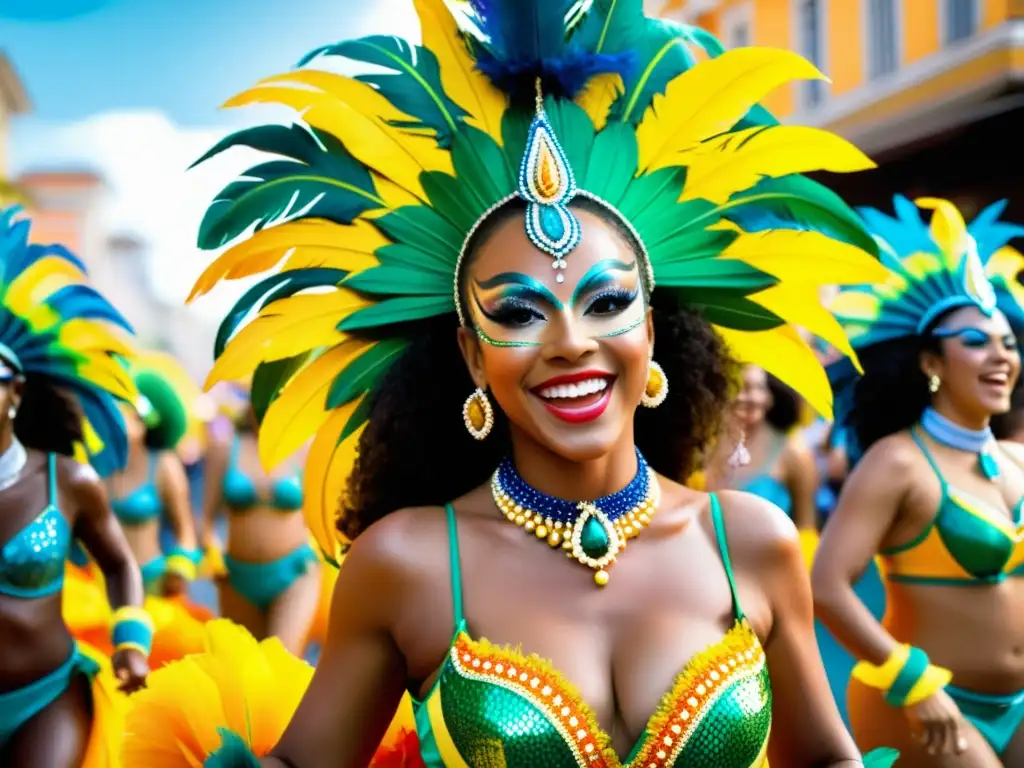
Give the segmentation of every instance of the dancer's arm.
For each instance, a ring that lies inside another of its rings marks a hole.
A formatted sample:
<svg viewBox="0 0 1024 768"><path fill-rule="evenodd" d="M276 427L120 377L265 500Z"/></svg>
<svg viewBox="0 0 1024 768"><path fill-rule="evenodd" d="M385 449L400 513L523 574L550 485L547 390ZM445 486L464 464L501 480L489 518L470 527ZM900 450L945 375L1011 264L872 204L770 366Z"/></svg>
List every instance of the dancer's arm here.
<svg viewBox="0 0 1024 768"><path fill-rule="evenodd" d="M158 458L156 484L175 536L176 546L168 558L168 572L164 581L167 594L178 594L187 590L187 582L195 579L196 554L199 548L197 540L196 527L191 507L188 478L183 465L174 451L163 451Z"/></svg>
<svg viewBox="0 0 1024 768"><path fill-rule="evenodd" d="M110 508L108 498L101 480L91 467L63 457L58 462L58 482L62 497L70 500L74 505L76 513L74 530L75 536L83 542L103 574L111 607L115 610L126 607L142 607L144 595L141 573L121 528ZM149 671L145 656L137 650L127 649L115 652L112 663L125 691L129 692L142 688Z"/></svg>

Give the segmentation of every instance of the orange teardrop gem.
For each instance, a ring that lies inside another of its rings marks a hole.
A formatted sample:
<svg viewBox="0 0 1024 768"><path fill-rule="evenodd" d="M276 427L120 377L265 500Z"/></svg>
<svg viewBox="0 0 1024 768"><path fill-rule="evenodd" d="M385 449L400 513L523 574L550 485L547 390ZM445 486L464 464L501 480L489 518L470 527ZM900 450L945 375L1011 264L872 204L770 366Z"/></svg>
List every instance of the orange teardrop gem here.
<svg viewBox="0 0 1024 768"><path fill-rule="evenodd" d="M478 399L474 398L470 403L468 407L468 417L473 427L478 431L483 429L486 423L486 415Z"/></svg>
<svg viewBox="0 0 1024 768"><path fill-rule="evenodd" d="M537 189L541 197L547 200L553 199L558 193L561 183L561 176L558 164L548 142L542 139L540 143L536 179Z"/></svg>

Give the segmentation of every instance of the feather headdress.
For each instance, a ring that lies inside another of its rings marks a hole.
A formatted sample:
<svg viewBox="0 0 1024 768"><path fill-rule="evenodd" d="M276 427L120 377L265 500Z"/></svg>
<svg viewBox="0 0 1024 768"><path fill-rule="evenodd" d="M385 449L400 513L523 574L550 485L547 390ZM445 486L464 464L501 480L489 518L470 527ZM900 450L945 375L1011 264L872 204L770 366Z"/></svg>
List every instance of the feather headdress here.
<svg viewBox="0 0 1024 768"><path fill-rule="evenodd" d="M252 376L253 405L265 413L259 438L262 460L272 467L315 434L305 475L306 511L311 531L330 557L336 556L336 515L375 388L427 319L457 312L456 273L466 241L482 220L505 200L526 200L529 234L560 265L580 233L569 203L581 195L598 202L630 227L646 252L647 281L701 310L741 359L766 367L828 413L832 398L826 376L791 322L850 352L840 327L818 301L817 284L848 284L884 279L873 241L854 212L824 187L798 174L808 171L854 172L873 165L858 149L827 131L778 124L757 104L767 93L794 80L823 77L809 62L787 51L751 48L728 51L699 30L645 17L642 0L469 0L413 0L422 30L422 47L379 35L314 50L295 71L266 79L228 102L232 107L265 102L287 105L301 114L303 124L249 128L223 139L198 162L240 145L276 155L225 187L210 206L199 231L199 246L215 250L256 229L221 255L200 277L191 296L204 294L218 282L281 268L245 295L223 323L209 383ZM313 68L323 56L374 65L376 72L352 78ZM784 222L774 229L747 230L741 222L760 211Z"/></svg>
<svg viewBox="0 0 1024 768"><path fill-rule="evenodd" d="M166 353L146 350L137 352L131 361L130 372L139 392L136 408L149 430L154 433L154 442L167 449L175 448L200 419L196 411L201 391L181 365L174 357Z"/></svg>
<svg viewBox="0 0 1024 768"><path fill-rule="evenodd" d="M47 378L54 386L73 395L83 411L90 448L96 451L89 459L103 475L123 466L127 457L125 426L117 401L134 402L135 388L122 360L131 355L123 333L131 334L131 327L101 294L89 285L84 264L63 246L29 244L30 222L26 219L16 220L18 207L0 211L0 359L17 374Z"/></svg>
<svg viewBox="0 0 1024 768"><path fill-rule="evenodd" d="M885 283L848 287L837 296L831 308L845 328L856 350L884 341L923 334L940 316L960 307L976 306L988 315L1000 308L1016 328L1024 331L1024 288L1018 278L1024 268L1024 257L1008 243L1016 237L1024 237L1024 227L998 220L1007 203L1001 200L983 210L969 226L952 202L936 198L921 198L914 202L902 196L894 197L895 218L872 208L863 208L860 213L880 244L882 261L893 273ZM934 211L929 225L922 219L919 209Z"/></svg>
<svg viewBox="0 0 1024 768"><path fill-rule="evenodd" d="M1019 279L1024 271L1024 256L1008 243L1015 238L1024 236L1024 227L999 220L1007 202L997 202L984 209L968 226L955 204L939 198L923 198L913 201L898 195L894 198L894 217L868 207L859 211L880 245L882 263L892 270L888 281L874 285L851 286L837 294L830 307L846 331L855 350L863 350L880 343L925 334L943 314L972 305L988 315L999 309L1007 318L1017 334L1024 333L1024 287ZM837 423L845 423L851 416L858 373L847 359L830 364L828 374L835 391ZM852 458L860 454L853 431L847 431L847 444ZM920 210L932 210L930 223L924 222Z"/></svg>

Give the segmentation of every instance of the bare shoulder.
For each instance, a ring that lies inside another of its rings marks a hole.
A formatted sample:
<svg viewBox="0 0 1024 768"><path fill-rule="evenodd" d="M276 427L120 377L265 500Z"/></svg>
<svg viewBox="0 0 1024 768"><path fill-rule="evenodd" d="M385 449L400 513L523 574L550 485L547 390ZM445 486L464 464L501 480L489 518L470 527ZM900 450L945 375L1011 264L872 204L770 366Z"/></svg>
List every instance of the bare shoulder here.
<svg viewBox="0 0 1024 768"><path fill-rule="evenodd" d="M437 506L403 508L392 512L375 522L356 538L345 558L343 570L406 583L419 582L437 572L439 568L439 554L447 552L448 530L445 508Z"/></svg>
<svg viewBox="0 0 1024 768"><path fill-rule="evenodd" d="M760 560L767 557L776 558L794 548L799 553L799 536L796 526L787 514L774 504L753 494L740 491L724 491L717 494L719 500L730 553L735 558L752 558Z"/></svg>
<svg viewBox="0 0 1024 768"><path fill-rule="evenodd" d="M69 457L59 456L56 462L57 485L64 497L71 500L79 512L99 512L107 509L107 493L102 479L93 467Z"/></svg>
<svg viewBox="0 0 1024 768"><path fill-rule="evenodd" d="M923 476L920 471L927 468L927 458L908 431L904 431L886 436L873 444L854 467L848 482L855 485L864 482L863 478L868 477L873 486L890 490L908 489L915 480Z"/></svg>

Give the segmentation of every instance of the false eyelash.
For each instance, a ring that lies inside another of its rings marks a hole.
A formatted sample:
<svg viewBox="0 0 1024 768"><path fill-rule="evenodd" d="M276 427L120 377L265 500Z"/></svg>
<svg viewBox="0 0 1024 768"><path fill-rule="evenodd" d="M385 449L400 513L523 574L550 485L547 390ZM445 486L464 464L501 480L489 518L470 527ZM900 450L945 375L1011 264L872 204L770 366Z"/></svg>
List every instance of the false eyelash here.
<svg viewBox="0 0 1024 768"><path fill-rule="evenodd" d="M544 320L544 315L538 311L535 305L530 302L513 296L509 296L499 300L493 310L489 312L480 305L481 310L485 316L493 322L504 325L510 324L510 315L515 312L528 312L533 319Z"/></svg>
<svg viewBox="0 0 1024 768"><path fill-rule="evenodd" d="M614 299L621 300L625 306L619 309L623 309L635 300L639 292L639 287L629 290L619 287L605 289L593 297L588 304L588 312L597 302L608 299Z"/></svg>

